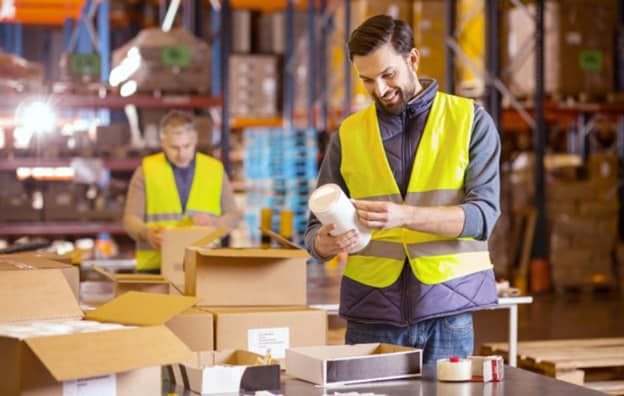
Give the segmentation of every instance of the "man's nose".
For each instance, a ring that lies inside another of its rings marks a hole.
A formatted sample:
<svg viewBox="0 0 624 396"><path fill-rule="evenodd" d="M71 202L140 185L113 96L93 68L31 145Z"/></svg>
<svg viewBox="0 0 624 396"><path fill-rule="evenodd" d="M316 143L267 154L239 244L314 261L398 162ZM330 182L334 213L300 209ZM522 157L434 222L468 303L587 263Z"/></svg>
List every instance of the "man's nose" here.
<svg viewBox="0 0 624 396"><path fill-rule="evenodd" d="M386 83L381 79L377 79L376 81L375 79L375 87L376 95L380 98L384 96L388 89L388 87Z"/></svg>

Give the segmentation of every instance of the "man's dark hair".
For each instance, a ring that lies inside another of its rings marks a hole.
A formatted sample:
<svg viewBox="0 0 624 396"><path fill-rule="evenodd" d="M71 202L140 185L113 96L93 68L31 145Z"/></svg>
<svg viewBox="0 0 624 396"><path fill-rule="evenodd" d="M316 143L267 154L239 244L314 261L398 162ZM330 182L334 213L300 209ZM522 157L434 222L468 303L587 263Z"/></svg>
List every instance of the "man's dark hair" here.
<svg viewBox="0 0 624 396"><path fill-rule="evenodd" d="M387 15L377 15L368 19L353 31L348 42L349 56L352 61L355 56L365 56L369 54L385 44L390 42L396 52L403 55L407 55L414 46L414 40L412 31L409 24L401 20L395 19Z"/></svg>

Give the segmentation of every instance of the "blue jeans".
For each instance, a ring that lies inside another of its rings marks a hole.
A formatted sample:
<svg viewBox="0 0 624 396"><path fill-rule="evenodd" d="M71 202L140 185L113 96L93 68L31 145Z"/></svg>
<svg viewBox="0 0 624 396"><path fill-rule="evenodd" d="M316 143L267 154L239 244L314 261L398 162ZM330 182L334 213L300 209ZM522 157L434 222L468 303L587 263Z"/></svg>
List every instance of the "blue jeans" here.
<svg viewBox="0 0 624 396"><path fill-rule="evenodd" d="M472 314L468 312L455 315L425 320L407 327L400 327L384 324L367 324L348 321L345 339L345 344L372 343L382 342L418 348L423 350L423 364L435 363L437 359L446 358L453 356L465 357L473 353L474 336Z"/></svg>

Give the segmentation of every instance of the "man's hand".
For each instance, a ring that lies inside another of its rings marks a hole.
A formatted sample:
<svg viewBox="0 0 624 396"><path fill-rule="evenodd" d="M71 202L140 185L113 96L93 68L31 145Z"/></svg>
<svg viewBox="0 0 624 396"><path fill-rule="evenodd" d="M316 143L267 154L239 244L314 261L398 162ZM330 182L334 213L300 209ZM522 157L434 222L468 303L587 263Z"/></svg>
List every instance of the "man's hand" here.
<svg viewBox="0 0 624 396"><path fill-rule="evenodd" d="M147 232L147 242L155 249L160 249L162 242L162 232L165 228L162 226L149 226Z"/></svg>
<svg viewBox="0 0 624 396"><path fill-rule="evenodd" d="M322 257L331 257L339 253L348 251L356 245L359 239L358 231L352 230L348 231L345 233L338 236L334 236L329 233L336 229L334 224L328 224L330 225L325 225L318 229L314 242L314 250Z"/></svg>
<svg viewBox="0 0 624 396"><path fill-rule="evenodd" d="M195 225L204 226L214 226L218 225L218 221L216 216L204 213L200 213L192 217L192 220Z"/></svg>
<svg viewBox="0 0 624 396"><path fill-rule="evenodd" d="M404 226L410 222L412 208L408 206L396 204L392 202L382 202L359 200L352 200L356 208L359 221L365 226L371 229L386 229Z"/></svg>

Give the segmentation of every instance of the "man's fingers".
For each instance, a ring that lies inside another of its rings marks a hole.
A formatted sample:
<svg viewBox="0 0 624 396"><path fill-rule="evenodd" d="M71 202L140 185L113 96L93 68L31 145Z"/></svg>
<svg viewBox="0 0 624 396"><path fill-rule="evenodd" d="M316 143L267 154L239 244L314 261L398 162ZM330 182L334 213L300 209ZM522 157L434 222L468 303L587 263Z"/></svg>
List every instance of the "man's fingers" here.
<svg viewBox="0 0 624 396"><path fill-rule="evenodd" d="M362 210L358 210L357 212L360 219L367 220L367 221L374 220L386 221L389 215L385 212L378 212Z"/></svg>
<svg viewBox="0 0 624 396"><path fill-rule="evenodd" d="M356 200L355 203L356 208L363 210L375 212L381 212L386 211L387 206L385 202L366 201Z"/></svg>

